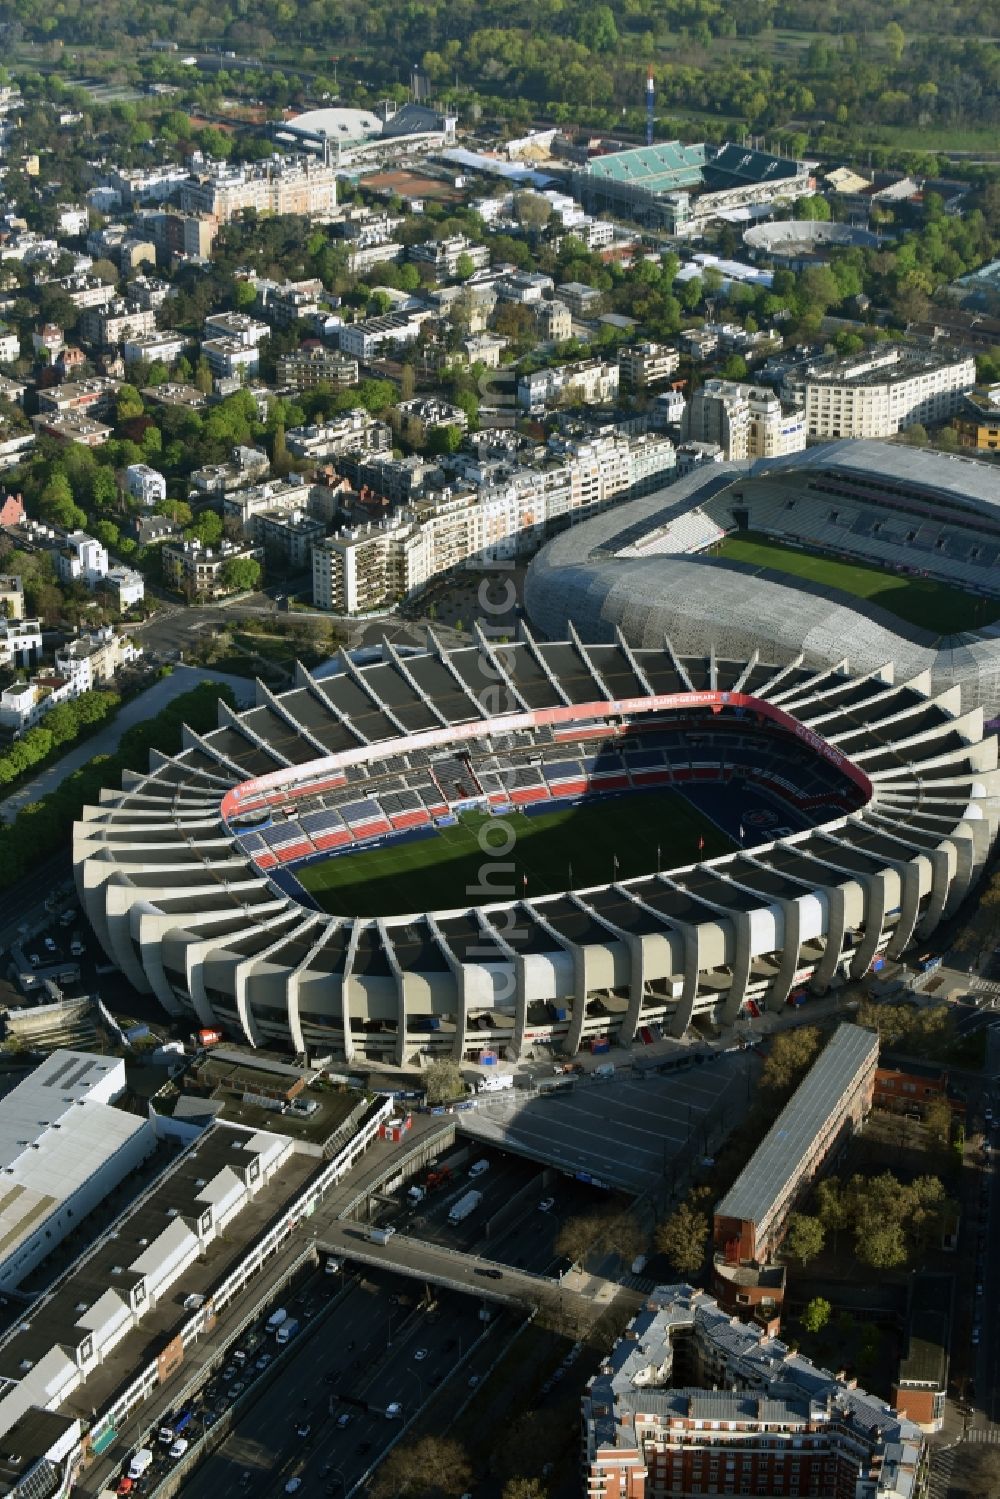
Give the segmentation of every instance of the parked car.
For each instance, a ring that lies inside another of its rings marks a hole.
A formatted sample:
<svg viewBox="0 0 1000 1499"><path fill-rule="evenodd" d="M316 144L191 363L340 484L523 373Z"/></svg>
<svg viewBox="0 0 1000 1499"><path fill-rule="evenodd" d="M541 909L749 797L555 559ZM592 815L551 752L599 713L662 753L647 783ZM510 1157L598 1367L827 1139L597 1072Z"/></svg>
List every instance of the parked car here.
<svg viewBox="0 0 1000 1499"><path fill-rule="evenodd" d="M168 1456L172 1459L176 1460L184 1456L189 1446L189 1441L183 1437L178 1437L172 1444L169 1449Z"/></svg>

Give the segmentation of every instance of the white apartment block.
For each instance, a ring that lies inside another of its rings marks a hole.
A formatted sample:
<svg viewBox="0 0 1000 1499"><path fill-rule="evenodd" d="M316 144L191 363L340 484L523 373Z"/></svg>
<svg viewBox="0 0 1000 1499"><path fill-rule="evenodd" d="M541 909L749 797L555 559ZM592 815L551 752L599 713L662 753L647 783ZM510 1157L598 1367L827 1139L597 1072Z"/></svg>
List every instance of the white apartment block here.
<svg viewBox="0 0 1000 1499"><path fill-rule="evenodd" d="M166 499L166 479L161 473L148 465L140 463L126 467L126 487L129 494L148 507Z"/></svg>
<svg viewBox="0 0 1000 1499"><path fill-rule="evenodd" d="M391 313L363 320L357 323L343 326L339 334L339 344L342 352L360 361L368 361L384 350L393 350L401 348L416 341L422 324L431 314L427 311Z"/></svg>
<svg viewBox="0 0 1000 1499"><path fill-rule="evenodd" d="M129 339L156 331L155 312L122 299L118 299L105 305L87 308L81 316L78 327L79 336L92 344L107 348L119 346Z"/></svg>
<svg viewBox="0 0 1000 1499"><path fill-rule="evenodd" d="M168 585L198 597L216 597L226 592L223 571L228 561L241 558L251 559L263 564L264 558L263 548L223 541L215 548L207 548L197 541L168 542L163 545L161 553L164 579Z"/></svg>
<svg viewBox="0 0 1000 1499"><path fill-rule="evenodd" d="M259 214L325 216L333 213L337 205L336 169L310 156L296 155L260 163L233 166L216 164L206 171L185 179L181 186L181 209L187 213L208 215L221 224L246 209L255 209Z"/></svg>
<svg viewBox="0 0 1000 1499"><path fill-rule="evenodd" d="M235 522L244 537L250 539L254 533L253 521L255 516L261 513L282 511L289 514L309 507L311 485L299 478L271 480L249 488L239 489L225 495L223 502L223 518Z"/></svg>
<svg viewBox="0 0 1000 1499"><path fill-rule="evenodd" d="M620 377L619 365L596 360L589 360L577 364L558 366L540 370L521 376L517 384L517 400L522 409L532 414L543 414L547 408L557 403L597 405L614 402L618 399Z"/></svg>
<svg viewBox="0 0 1000 1499"><path fill-rule="evenodd" d="M126 612L134 606L142 602L144 598L144 577L140 572L124 567L110 567L102 586L114 595L116 606L120 612Z"/></svg>
<svg viewBox="0 0 1000 1499"><path fill-rule="evenodd" d="M776 457L803 450L806 445L806 420L801 408L786 410L774 392L766 387L757 387L719 379L710 379L692 395L683 415L682 429L685 440L718 445L726 459L738 460Z"/></svg>
<svg viewBox="0 0 1000 1499"><path fill-rule="evenodd" d="M334 388L342 388L357 383L359 376L358 362L341 352L321 346L313 346L299 349L292 353L282 356L277 361L277 384L279 388L290 388L297 391L312 389L320 384L327 384Z"/></svg>
<svg viewBox="0 0 1000 1499"><path fill-rule="evenodd" d="M78 530L67 534L64 543L55 554L58 575L62 581L81 581L92 587L107 576L109 563L107 550L99 541Z"/></svg>
<svg viewBox="0 0 1000 1499"><path fill-rule="evenodd" d="M258 346L245 344L236 338L218 337L205 340L201 346L201 351L207 362L212 373L217 379L246 378L257 373L260 362L260 352Z"/></svg>
<svg viewBox="0 0 1000 1499"><path fill-rule="evenodd" d="M174 364L182 355L189 341L185 335L175 330L160 330L150 333L137 335L126 339L122 346L122 356L126 364L138 362L152 363L158 361L168 365Z"/></svg>
<svg viewBox="0 0 1000 1499"><path fill-rule="evenodd" d="M36 619L10 618L0 617L0 665L8 667L34 668L42 652L42 634L40 621Z"/></svg>
<svg viewBox="0 0 1000 1499"><path fill-rule="evenodd" d="M322 459L341 455L351 452L384 451L392 447L392 434L388 425L378 421L362 408L356 408L325 423L290 429L286 434L286 448L293 457Z"/></svg>
<svg viewBox="0 0 1000 1499"><path fill-rule="evenodd" d="M78 691L86 691L111 681L123 665L137 659L142 653L127 636L118 636L109 625L89 634L80 635L56 650L54 659L57 673L73 679Z"/></svg>
<svg viewBox="0 0 1000 1499"><path fill-rule="evenodd" d="M675 464L674 446L663 436L649 435L630 439L616 434L580 440L553 439L548 448L558 462L538 468L519 468L498 483L447 488L425 496L386 522L343 531L313 548L313 604L341 614L362 614L386 607L417 592L431 578L466 565L505 561L531 552L554 527L574 515L592 513L614 502L617 497L647 493L668 481Z"/></svg>
<svg viewBox="0 0 1000 1499"><path fill-rule="evenodd" d="M880 438L892 436L917 423L930 427L947 421L961 410L964 394L976 385L975 359L971 354L941 353L896 346L882 347L865 354L812 367L805 376L805 415L809 439L840 438Z"/></svg>
<svg viewBox="0 0 1000 1499"><path fill-rule="evenodd" d="M21 349L19 336L14 332L8 329L0 329L0 363L11 363L20 358Z"/></svg>
<svg viewBox="0 0 1000 1499"><path fill-rule="evenodd" d="M204 323L204 332L207 338L225 337L233 340L246 347L256 347L272 334L270 326L245 314L233 312L217 312L206 317Z"/></svg>
<svg viewBox="0 0 1000 1499"><path fill-rule="evenodd" d="M462 234L439 240L428 240L410 247L408 254L412 262L432 265L437 276L452 278L457 274L458 261L464 256L470 261L474 270L487 269L490 263L490 252L488 247L474 244Z"/></svg>

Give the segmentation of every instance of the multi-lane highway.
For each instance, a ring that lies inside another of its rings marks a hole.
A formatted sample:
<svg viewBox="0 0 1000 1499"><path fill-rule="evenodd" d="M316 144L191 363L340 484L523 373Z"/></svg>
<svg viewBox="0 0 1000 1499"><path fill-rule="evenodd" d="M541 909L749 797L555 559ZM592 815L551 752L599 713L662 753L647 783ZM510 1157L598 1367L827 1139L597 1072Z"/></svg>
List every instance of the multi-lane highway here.
<svg viewBox="0 0 1000 1499"><path fill-rule="evenodd" d="M481 1320L482 1305L478 1300L398 1280L380 1271L346 1269L337 1276L315 1275L310 1291L332 1296L334 1304L300 1335L300 1342L218 1450L199 1467L185 1486L185 1499L259 1499L279 1493L294 1478L308 1479L311 1497L322 1483L328 1495L348 1494L429 1396L448 1379L456 1382L456 1402L479 1384L476 1368L483 1368L480 1341L488 1324ZM225 1391L224 1370L211 1394ZM495 1309L486 1309L491 1319L502 1315ZM384 1414L398 1406L399 1415Z"/></svg>

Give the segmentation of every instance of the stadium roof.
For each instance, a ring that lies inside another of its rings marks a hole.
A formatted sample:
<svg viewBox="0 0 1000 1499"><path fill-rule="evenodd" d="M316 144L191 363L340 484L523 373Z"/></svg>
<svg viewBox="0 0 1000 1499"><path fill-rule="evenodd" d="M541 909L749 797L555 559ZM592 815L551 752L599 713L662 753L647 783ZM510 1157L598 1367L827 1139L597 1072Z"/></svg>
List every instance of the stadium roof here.
<svg viewBox="0 0 1000 1499"><path fill-rule="evenodd" d="M761 1225L794 1180L813 1142L841 1108L845 1093L868 1061L874 1066L878 1055L878 1036L873 1032L852 1024L841 1024L726 1196L715 1206L717 1216Z"/></svg>
<svg viewBox="0 0 1000 1499"><path fill-rule="evenodd" d="M309 111L282 122L280 128L295 134L323 136L347 144L364 141L382 135L383 125L381 119L370 111L351 108L332 107Z"/></svg>
<svg viewBox="0 0 1000 1499"><path fill-rule="evenodd" d="M699 186L702 182L706 158L705 144L687 146L677 141L648 146L643 146L594 158L586 164L585 170L588 175L639 187L654 193Z"/></svg>

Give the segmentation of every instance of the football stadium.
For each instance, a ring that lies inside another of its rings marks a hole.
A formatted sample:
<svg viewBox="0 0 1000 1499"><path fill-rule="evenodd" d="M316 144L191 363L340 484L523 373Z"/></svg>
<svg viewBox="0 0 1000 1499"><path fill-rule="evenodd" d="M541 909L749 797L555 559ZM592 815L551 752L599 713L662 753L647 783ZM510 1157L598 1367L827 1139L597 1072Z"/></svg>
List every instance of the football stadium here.
<svg viewBox="0 0 1000 1499"><path fill-rule="evenodd" d="M478 629L474 644L448 651L431 634L427 651L404 656L386 641L379 660L320 678L300 667L295 687L278 695L258 683L256 707L237 714L220 703L219 727L136 774L83 813L73 835L79 898L109 959L175 1018L257 1044L400 1065L441 1054L478 1062L645 1042L818 995L926 938L959 903L982 868L996 834L997 745L957 685L935 689L927 669L902 678L889 662L811 664L801 649L679 653L668 639L633 648L617 628L606 642L586 645L572 627L561 641L538 642L526 627L517 643L495 645Z"/></svg>
<svg viewBox="0 0 1000 1499"><path fill-rule="evenodd" d="M703 654L711 649L735 659L758 650L768 660L785 660L800 654L805 664L826 669L845 662L862 674L892 660L899 681L926 677L933 693L958 687L963 708L983 707L987 721L1000 716L1000 482L987 464L877 441L829 442L783 458L701 465L668 488L605 512L563 533L544 548L527 572L526 605L533 624L550 638L561 638L571 620L588 641L609 641L619 629L632 646L655 646L667 636L681 653Z"/></svg>

